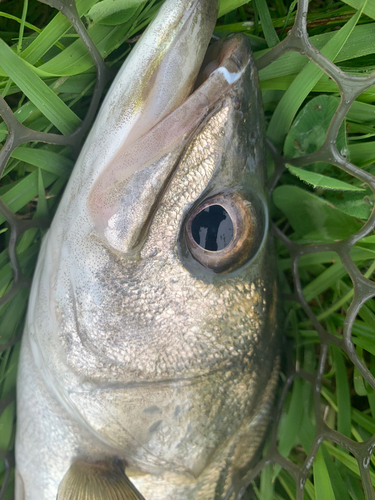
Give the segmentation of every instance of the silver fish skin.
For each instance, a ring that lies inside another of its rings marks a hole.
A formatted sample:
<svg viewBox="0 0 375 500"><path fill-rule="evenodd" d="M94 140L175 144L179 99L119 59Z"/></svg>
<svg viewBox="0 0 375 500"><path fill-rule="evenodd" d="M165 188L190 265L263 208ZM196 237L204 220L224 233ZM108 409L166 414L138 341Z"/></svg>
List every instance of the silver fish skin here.
<svg viewBox="0 0 375 500"><path fill-rule="evenodd" d="M237 482L252 463L266 431L278 376L277 288L274 248L268 230L268 214L265 187L265 140L262 105L255 64L245 37L233 36L212 46L205 55L217 14L217 0L167 0L121 69L109 91L75 167L51 227L42 245L31 293L21 353L18 380L18 427L16 441L16 500L55 500L60 485L73 463L124 463L128 477L146 500L219 500L232 481ZM201 212L215 205L224 208L233 226L233 236L219 250L203 248L195 235L194 222ZM96 500L95 492L75 497Z"/></svg>

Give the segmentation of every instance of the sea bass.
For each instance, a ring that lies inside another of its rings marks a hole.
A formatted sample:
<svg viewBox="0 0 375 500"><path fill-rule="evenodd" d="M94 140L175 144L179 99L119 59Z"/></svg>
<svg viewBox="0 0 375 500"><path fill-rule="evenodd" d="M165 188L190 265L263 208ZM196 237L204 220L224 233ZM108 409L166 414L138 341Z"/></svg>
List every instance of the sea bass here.
<svg viewBox="0 0 375 500"><path fill-rule="evenodd" d="M261 98L255 66L246 37L235 35L208 46L218 12L217 0L167 0L120 70L106 98L79 157L51 227L42 244L29 303L18 376L18 426L16 442L16 500L96 500L100 499L193 500L220 499L230 484L237 481L252 464L265 434L278 376L277 291L274 248L268 230L268 214L265 190L265 139Z"/></svg>

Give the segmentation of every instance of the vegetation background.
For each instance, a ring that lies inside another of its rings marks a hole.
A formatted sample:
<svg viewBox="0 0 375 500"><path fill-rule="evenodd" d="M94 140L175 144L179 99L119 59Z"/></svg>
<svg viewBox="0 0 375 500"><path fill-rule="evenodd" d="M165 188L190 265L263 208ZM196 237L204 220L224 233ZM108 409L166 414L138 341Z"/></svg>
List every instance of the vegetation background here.
<svg viewBox="0 0 375 500"><path fill-rule="evenodd" d="M96 75L94 63L76 33L61 13L35 0L0 0L0 92L20 122L34 130L67 134L73 132L85 116L93 93ZM288 165L272 195L271 210L274 224L293 241L301 244L334 242L346 238L362 227L373 209L374 197L368 186L326 162L300 169ZM268 136L282 154L290 158L313 152L321 146L340 97L337 85L321 71L312 78L308 68L308 59L301 53L287 53L260 72ZM51 219L74 163L71 148L28 142L14 150L0 181L0 198L23 219ZM310 0L307 28L312 43L320 50L325 50L338 67L349 74L364 75L375 70L375 2L360 0ZM327 425L360 443L375 434L375 393L344 353L331 344L324 374L319 404ZM162 3L157 0L77 0L77 7L91 37L114 74ZM243 32L248 36L257 60L286 37L294 21L297 0L222 0L215 35L221 37L233 32ZM327 331L336 336L341 336L348 306L353 296L353 286L335 252L323 252L303 256L298 264L304 297ZM0 398L8 401L0 407L0 450L13 450L16 411L13 396L16 379L17 363L29 289L23 286L0 310L0 379ZM305 486L305 498L309 500L365 500L357 461L345 448L326 440L319 448ZM277 242L280 280L285 297L286 358L282 378L286 379L291 367L297 366L313 374L317 369L320 352L320 338L299 303L293 300L291 263L286 247ZM279 452L296 464L303 464L315 436L315 418L313 392L309 382L297 377L286 397L278 430ZM375 174L375 90L374 86L358 97L351 107L336 139L342 155L366 171ZM356 353L375 376L375 302L370 300L360 309L352 331ZM296 499L296 487L291 476L279 466L266 466L253 486L251 495L261 500ZM37 228L26 231L17 242L17 255L25 276L32 276L43 231ZM8 252L10 237L9 224L0 216L0 296L12 288L13 275ZM363 274L371 280L375 269L375 235L368 235L352 248L351 257ZM5 123L0 122L0 146L9 134ZM13 481L11 477L4 498L12 499ZM375 487L375 460L373 456L370 477ZM0 461L0 485L5 473L4 464ZM275 168L269 155L269 177Z"/></svg>

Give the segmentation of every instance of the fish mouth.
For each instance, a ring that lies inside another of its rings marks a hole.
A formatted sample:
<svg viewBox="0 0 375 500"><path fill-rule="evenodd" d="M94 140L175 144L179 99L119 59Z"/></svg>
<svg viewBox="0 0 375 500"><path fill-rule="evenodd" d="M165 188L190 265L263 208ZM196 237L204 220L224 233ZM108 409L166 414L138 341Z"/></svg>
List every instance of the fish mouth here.
<svg viewBox="0 0 375 500"><path fill-rule="evenodd" d="M124 150L119 152L115 158L97 179L88 199L88 208L97 233L113 249L124 255L133 256L139 252L155 213L179 163L192 140L237 84L243 79L246 69L252 62L250 45L244 35L232 35L209 46L191 92L185 101Z"/></svg>

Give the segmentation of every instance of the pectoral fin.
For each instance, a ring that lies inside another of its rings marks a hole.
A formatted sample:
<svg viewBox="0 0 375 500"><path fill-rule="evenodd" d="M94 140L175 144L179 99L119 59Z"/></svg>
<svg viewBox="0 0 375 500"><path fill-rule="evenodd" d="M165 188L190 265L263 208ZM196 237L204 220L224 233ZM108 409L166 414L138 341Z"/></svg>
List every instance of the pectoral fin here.
<svg viewBox="0 0 375 500"><path fill-rule="evenodd" d="M58 488L57 500L140 500L145 500L143 496L138 492L124 473L122 461L117 460L105 461L105 460L92 463L79 459L74 462L66 473Z"/></svg>

